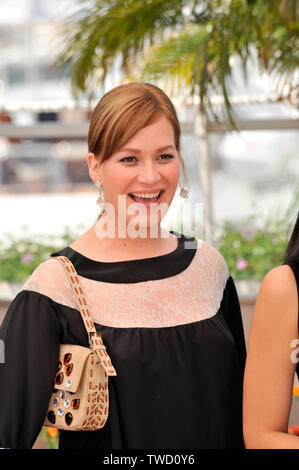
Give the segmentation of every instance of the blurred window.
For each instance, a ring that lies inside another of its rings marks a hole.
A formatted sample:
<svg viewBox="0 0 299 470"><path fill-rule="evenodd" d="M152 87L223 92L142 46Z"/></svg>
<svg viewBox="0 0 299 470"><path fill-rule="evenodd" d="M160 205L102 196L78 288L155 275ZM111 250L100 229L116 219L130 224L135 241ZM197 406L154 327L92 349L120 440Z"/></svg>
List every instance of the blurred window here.
<svg viewBox="0 0 299 470"><path fill-rule="evenodd" d="M25 71L23 67L19 66L9 66L7 71L8 81L10 85L16 85L21 84L25 82Z"/></svg>
<svg viewBox="0 0 299 470"><path fill-rule="evenodd" d="M58 70L54 68L53 67L52 69L50 64L43 64L38 66L38 72L39 80L42 81L52 81L59 80L62 78L68 78L70 75L70 66L65 66Z"/></svg>

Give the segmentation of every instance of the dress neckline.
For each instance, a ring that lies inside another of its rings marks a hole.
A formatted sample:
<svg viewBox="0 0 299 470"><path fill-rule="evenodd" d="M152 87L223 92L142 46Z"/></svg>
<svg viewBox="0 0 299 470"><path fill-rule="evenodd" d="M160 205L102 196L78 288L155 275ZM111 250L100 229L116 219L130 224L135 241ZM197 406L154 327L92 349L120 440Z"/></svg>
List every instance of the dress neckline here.
<svg viewBox="0 0 299 470"><path fill-rule="evenodd" d="M68 248L74 252L75 254L79 255L87 261L94 263L92 262L98 263L105 266L106 265L111 265L116 264L114 265L125 263L129 263L139 261L144 262L148 262L148 260L152 260L154 263L156 259L157 259L166 257L174 255L181 247L182 239L181 237L176 236L177 242L177 247L172 251L168 253L152 257L135 259L130 260L114 261L110 262L98 261L85 256L76 250L69 246ZM169 232L173 233L172 231Z"/></svg>
<svg viewBox="0 0 299 470"><path fill-rule="evenodd" d="M166 278L178 274L187 268L191 262L197 250L197 238L186 236L177 232L170 230L178 239L178 244L174 251L154 257L112 262L97 261L86 257L69 246L50 254L51 257L65 255L73 264L78 274L86 278L105 282L118 283L133 283Z"/></svg>

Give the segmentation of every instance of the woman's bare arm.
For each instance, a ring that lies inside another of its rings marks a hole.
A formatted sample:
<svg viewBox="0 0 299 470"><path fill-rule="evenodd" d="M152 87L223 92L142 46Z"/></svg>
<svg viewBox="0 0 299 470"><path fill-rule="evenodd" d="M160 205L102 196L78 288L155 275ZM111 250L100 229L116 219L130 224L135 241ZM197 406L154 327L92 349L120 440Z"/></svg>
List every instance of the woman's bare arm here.
<svg viewBox="0 0 299 470"><path fill-rule="evenodd" d="M243 420L243 429L246 448L299 449L299 438L288 434L288 423L292 399L293 384L296 364L291 358L291 353L295 351L290 342L298 338L298 301L296 281L290 266L284 265L272 269L263 280L254 310L248 344L244 381Z"/></svg>

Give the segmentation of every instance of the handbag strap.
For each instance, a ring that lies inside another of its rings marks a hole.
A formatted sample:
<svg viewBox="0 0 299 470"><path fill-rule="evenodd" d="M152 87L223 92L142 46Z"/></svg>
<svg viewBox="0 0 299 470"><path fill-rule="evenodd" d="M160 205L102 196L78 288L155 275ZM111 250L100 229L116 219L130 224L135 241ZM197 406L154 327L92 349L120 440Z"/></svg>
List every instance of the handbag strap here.
<svg viewBox="0 0 299 470"><path fill-rule="evenodd" d="M74 294L77 300L81 316L86 330L88 334L89 342L91 349L95 350L107 374L115 376L117 375L102 340L101 335L97 333L85 298L83 292L78 275L71 261L66 256L55 256L54 258L60 261L63 266L68 277Z"/></svg>

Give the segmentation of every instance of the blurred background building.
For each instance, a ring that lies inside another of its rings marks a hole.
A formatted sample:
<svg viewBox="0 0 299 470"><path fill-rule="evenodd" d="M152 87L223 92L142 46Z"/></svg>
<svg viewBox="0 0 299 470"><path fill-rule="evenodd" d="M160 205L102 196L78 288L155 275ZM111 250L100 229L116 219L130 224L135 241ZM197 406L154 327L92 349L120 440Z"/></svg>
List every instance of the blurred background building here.
<svg viewBox="0 0 299 470"><path fill-rule="evenodd" d="M59 75L55 69L50 69L54 60L61 34L63 23L63 18L68 8L75 5L75 1L60 2L56 0L49 2L41 2L37 0L2 0L0 7L0 48L1 52L0 75L1 90L0 105L12 111L21 110L49 111L66 106L74 105L70 91L68 71ZM36 116L17 113L17 122L24 123L34 122ZM56 119L53 115L48 115L49 119ZM44 121L47 116L39 118Z"/></svg>
<svg viewBox="0 0 299 470"><path fill-rule="evenodd" d="M87 150L86 140L89 112L85 99L77 101L72 97L70 75L68 68L58 71L52 66L60 46L64 19L78 4L78 0L53 0L46 2L35 0L2 0L0 7L0 190L1 227L0 238L5 232L22 233L25 224L33 234L62 230L64 225L82 223L89 227L97 215L96 191L90 179L86 160ZM234 95L236 112L241 121L284 121L281 129L260 130L258 123L255 130L243 131L239 134L232 132L211 132L209 138L212 166L212 186L214 217L217 223L227 219L238 222L244 220L253 210L265 214L285 208L289 202L299 177L299 163L298 154L299 134L296 126L285 124L289 121L295 122L298 113L284 103L276 102L273 87L268 78L260 75L254 64L249 82L246 86L237 63L231 88ZM181 96L173 97L183 129L182 148L190 183L190 203L203 201L199 175L200 156L198 138L193 131L196 108L196 103L189 103ZM119 84L121 75L116 66L115 70L109 74L107 87L102 93ZM173 204L173 211L181 202L177 195ZM8 130L7 123L13 124Z"/></svg>

